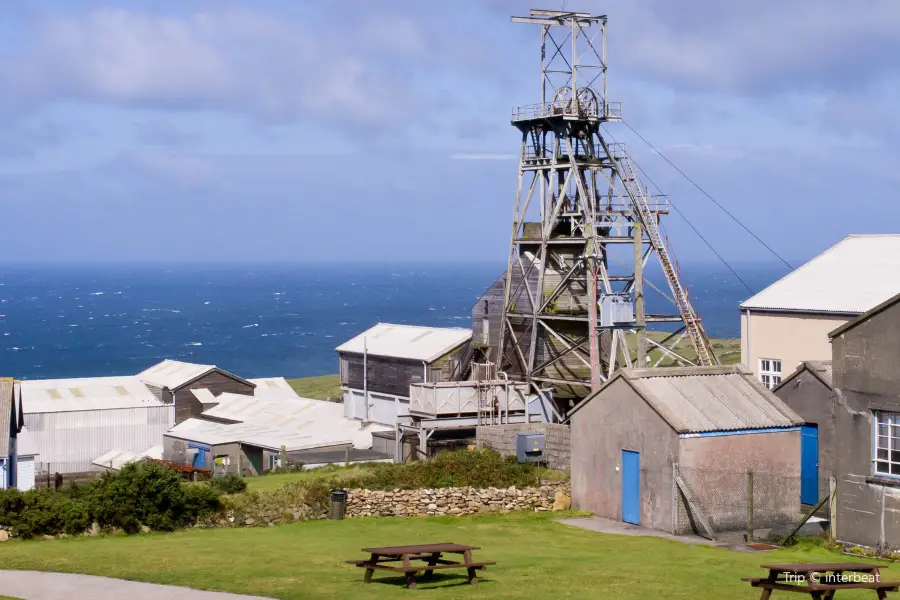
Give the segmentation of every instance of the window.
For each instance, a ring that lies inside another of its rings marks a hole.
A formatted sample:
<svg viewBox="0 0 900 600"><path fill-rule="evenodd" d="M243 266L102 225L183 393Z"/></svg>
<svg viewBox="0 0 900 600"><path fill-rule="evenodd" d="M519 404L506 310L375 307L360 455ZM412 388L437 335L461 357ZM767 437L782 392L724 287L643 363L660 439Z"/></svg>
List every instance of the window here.
<svg viewBox="0 0 900 600"><path fill-rule="evenodd" d="M781 381L782 365L781 360L775 359L760 359L760 366L759 371L760 379L767 388L772 389L778 385Z"/></svg>
<svg viewBox="0 0 900 600"><path fill-rule="evenodd" d="M874 470L875 474L900 476L900 413L876 411L875 416L875 433L876 437L875 444Z"/></svg>

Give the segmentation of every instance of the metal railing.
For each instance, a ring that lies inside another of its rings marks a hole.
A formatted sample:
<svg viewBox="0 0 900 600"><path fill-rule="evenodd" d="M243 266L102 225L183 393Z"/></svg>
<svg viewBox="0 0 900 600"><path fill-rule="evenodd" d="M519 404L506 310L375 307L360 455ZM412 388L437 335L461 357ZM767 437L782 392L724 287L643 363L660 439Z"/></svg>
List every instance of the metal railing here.
<svg viewBox="0 0 900 600"><path fill-rule="evenodd" d="M532 144L526 144L523 157L526 160L550 160L554 158L554 146L552 143L545 146L536 146ZM625 143L608 143L609 152L612 158L617 159L621 158L625 156ZM568 162L567 145L566 140L560 140L560 151L555 157L558 160ZM592 155L598 157L606 156L601 144L596 143L592 145ZM577 157L581 157L586 156L584 145L580 145L572 148Z"/></svg>
<svg viewBox="0 0 900 600"><path fill-rule="evenodd" d="M565 116L587 118L595 118L609 120L620 120L622 116L622 109L621 102L608 102L596 104L568 101L564 102L552 102L535 104L512 108L512 121L520 121L558 116Z"/></svg>

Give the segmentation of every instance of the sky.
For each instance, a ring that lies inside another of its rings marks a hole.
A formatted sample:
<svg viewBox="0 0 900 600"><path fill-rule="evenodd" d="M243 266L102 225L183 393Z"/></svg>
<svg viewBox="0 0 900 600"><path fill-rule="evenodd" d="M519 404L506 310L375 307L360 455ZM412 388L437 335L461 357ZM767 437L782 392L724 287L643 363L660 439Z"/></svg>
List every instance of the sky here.
<svg viewBox="0 0 900 600"><path fill-rule="evenodd" d="M515 195L519 135L509 122L511 107L539 102L540 54L536 27L509 22L532 7L558 9L560 0L424 2L393 0L277 1L179 0L79 2L11 0L0 23L0 206L5 226L0 239L0 262L156 262L505 261ZM848 234L898 232L900 102L900 1L762 0L751 1L570 0L565 8L608 15L609 98L622 102L627 122L783 257L796 263L812 257ZM698 230L731 262L772 260L773 256L620 123L607 126ZM714 255L678 215L666 219L670 240L680 260L714 261Z"/></svg>

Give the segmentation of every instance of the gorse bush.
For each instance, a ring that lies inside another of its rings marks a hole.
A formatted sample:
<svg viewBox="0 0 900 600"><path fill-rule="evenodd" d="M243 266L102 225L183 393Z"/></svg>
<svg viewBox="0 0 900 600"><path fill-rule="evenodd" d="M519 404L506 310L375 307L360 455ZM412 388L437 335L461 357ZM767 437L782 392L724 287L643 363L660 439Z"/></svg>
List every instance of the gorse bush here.
<svg viewBox="0 0 900 600"><path fill-rule="evenodd" d="M84 532L95 522L103 528L119 528L128 533L136 533L143 525L155 530L170 530L193 523L199 518L212 513L219 507L219 493L209 485L183 484L178 474L155 462L129 463L116 473L106 472L100 479L84 484L68 486L58 489L38 489L22 492L14 489L0 490L0 525L11 528L13 534L26 538L38 535L75 534Z"/></svg>
<svg viewBox="0 0 900 600"><path fill-rule="evenodd" d="M398 488L403 489L461 487L474 487L478 488L515 486L522 487L537 485L540 481L540 471L532 465L518 463L515 457L505 457L490 449L479 449L472 451L465 450L440 453L428 460L401 464L383 463L369 463L363 474L339 479L340 486L351 488L362 488L386 490Z"/></svg>
<svg viewBox="0 0 900 600"><path fill-rule="evenodd" d="M228 474L219 477L215 477L208 483L212 488L222 493L231 494L244 492L247 488L247 482L241 477L234 474Z"/></svg>

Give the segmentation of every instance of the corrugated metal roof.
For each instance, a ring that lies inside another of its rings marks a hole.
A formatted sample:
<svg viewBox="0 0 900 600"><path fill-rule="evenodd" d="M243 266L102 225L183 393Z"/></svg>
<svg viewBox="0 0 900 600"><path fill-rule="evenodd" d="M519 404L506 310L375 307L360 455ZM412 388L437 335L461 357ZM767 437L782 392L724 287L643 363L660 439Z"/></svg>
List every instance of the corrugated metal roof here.
<svg viewBox="0 0 900 600"><path fill-rule="evenodd" d="M622 374L656 411L679 433L738 430L796 426L803 422L800 417L760 383L756 381L750 373L738 367L703 367L705 368L623 370Z"/></svg>
<svg viewBox="0 0 900 600"><path fill-rule="evenodd" d="M741 308L801 312L850 314L862 314L900 292L900 235L894 234L879 235L851 235L810 261L741 304Z"/></svg>
<svg viewBox="0 0 900 600"><path fill-rule="evenodd" d="M203 365L167 359L137 374L140 380L155 386L162 388L175 389L206 374L215 369L215 365Z"/></svg>
<svg viewBox="0 0 900 600"><path fill-rule="evenodd" d="M114 449L98 457L92 461L92 464L98 466L115 470L121 469L125 464L147 458L162 459L163 448L161 444L155 445L140 453L119 449Z"/></svg>
<svg viewBox="0 0 900 600"><path fill-rule="evenodd" d="M10 432L12 427L11 418L15 418L13 414L15 406L14 397L15 383L13 378L0 378L0 458L7 458L9 455L9 444Z"/></svg>
<svg viewBox="0 0 900 600"><path fill-rule="evenodd" d="M299 397L284 377L272 377L268 378L248 379L251 383L255 384L254 395L258 397L265 397L267 398L276 397L288 399L299 399Z"/></svg>
<svg viewBox="0 0 900 600"><path fill-rule="evenodd" d="M213 418L252 424L300 433L311 436L317 445L327 445L348 440L358 448L368 448L372 446L371 432L393 430L389 427L373 424L364 427L361 421L344 417L343 404L296 397L292 399L263 397L250 397L238 394L224 393L215 398L220 404L204 411L203 415Z"/></svg>
<svg viewBox="0 0 900 600"><path fill-rule="evenodd" d="M137 376L122 376L120 377L107 377L49 380L22 380L21 387L23 396L22 405L25 414L72 411L160 406L164 406Z"/></svg>
<svg viewBox="0 0 900 600"><path fill-rule="evenodd" d="M469 340L472 334L471 329L455 328L441 328L380 323L336 348L337 352L363 354L365 348L369 355L432 362Z"/></svg>
<svg viewBox="0 0 900 600"><path fill-rule="evenodd" d="M242 443L278 452L283 445L287 451L294 451L322 447L326 445L349 445L353 442L348 439L332 439L326 444L316 436L280 428L249 423L222 424L198 419L188 419L168 431L165 436L212 445L232 443Z"/></svg>

